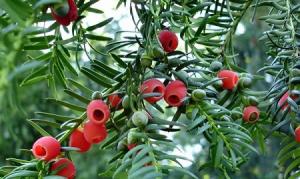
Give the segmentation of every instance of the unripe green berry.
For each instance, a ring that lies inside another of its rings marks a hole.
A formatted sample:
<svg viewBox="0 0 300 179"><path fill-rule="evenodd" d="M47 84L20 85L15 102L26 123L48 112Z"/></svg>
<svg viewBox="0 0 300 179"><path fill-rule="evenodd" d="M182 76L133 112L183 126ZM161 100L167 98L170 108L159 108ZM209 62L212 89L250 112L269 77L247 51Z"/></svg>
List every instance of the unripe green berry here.
<svg viewBox="0 0 300 179"><path fill-rule="evenodd" d="M193 90L192 95L192 99L195 101L200 101L206 96L206 92L204 90L200 89L195 89L197 90Z"/></svg>
<svg viewBox="0 0 300 179"><path fill-rule="evenodd" d="M240 87L243 89L245 88L249 88L250 87L252 83L252 79L248 77L241 77L238 83L239 86Z"/></svg>
<svg viewBox="0 0 300 179"><path fill-rule="evenodd" d="M162 58L163 57L165 53L163 49L158 45L154 45L151 50L151 55L155 58Z"/></svg>
<svg viewBox="0 0 300 179"><path fill-rule="evenodd" d="M103 97L101 92L99 91L95 91L94 93L93 91L92 98L93 100L102 99L102 97Z"/></svg>
<svg viewBox="0 0 300 179"><path fill-rule="evenodd" d="M252 96L251 96L249 97L248 98L248 102L250 106L257 106L258 104L258 99L256 97Z"/></svg>
<svg viewBox="0 0 300 179"><path fill-rule="evenodd" d="M187 119L193 119L193 112L196 108L196 106L194 105L188 105L186 108L186 112L185 112Z"/></svg>
<svg viewBox="0 0 300 179"><path fill-rule="evenodd" d="M130 128L132 128L137 127L133 124L132 120L128 120L127 122L127 126Z"/></svg>
<svg viewBox="0 0 300 179"><path fill-rule="evenodd" d="M223 66L221 62L217 61L213 61L210 65L209 69L215 72L219 71L222 67Z"/></svg>
<svg viewBox="0 0 300 179"><path fill-rule="evenodd" d="M152 64L152 58L145 53L141 56L141 62L142 66L146 67L150 67Z"/></svg>
<svg viewBox="0 0 300 179"><path fill-rule="evenodd" d="M185 112L187 119L192 119L192 115L193 107L187 106L186 110L186 114Z"/></svg>
<svg viewBox="0 0 300 179"><path fill-rule="evenodd" d="M126 109L130 108L129 99L128 95L125 95L122 100L122 106L125 110Z"/></svg>
<svg viewBox="0 0 300 179"><path fill-rule="evenodd" d="M136 111L133 115L131 119L134 125L140 128L145 127L148 123L148 119L149 121L147 113L143 110L141 111Z"/></svg>
<svg viewBox="0 0 300 179"><path fill-rule="evenodd" d="M249 105L248 102L248 98L244 96L242 96L241 99L242 103L244 106L248 106Z"/></svg>
<svg viewBox="0 0 300 179"><path fill-rule="evenodd" d="M122 139L122 140L118 142L117 146L117 150L120 151L128 149L127 148L127 138L126 138Z"/></svg>
<svg viewBox="0 0 300 179"><path fill-rule="evenodd" d="M224 89L222 88L223 84L222 80L220 80L216 81L214 84L213 82L213 87L217 89L217 90Z"/></svg>
<svg viewBox="0 0 300 179"><path fill-rule="evenodd" d="M139 131L138 128L131 128L129 131L127 138L127 142L128 144L137 143L138 141L138 135L137 135Z"/></svg>

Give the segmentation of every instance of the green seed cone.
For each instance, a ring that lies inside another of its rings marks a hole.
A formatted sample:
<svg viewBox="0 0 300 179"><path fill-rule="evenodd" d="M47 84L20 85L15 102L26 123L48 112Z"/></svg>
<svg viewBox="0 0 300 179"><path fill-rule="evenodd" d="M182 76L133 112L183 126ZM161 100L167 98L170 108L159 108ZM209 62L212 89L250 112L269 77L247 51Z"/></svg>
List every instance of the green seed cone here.
<svg viewBox="0 0 300 179"><path fill-rule="evenodd" d="M163 50L160 46L156 45L154 46L153 47L151 51L151 53L152 57L157 58L162 58L164 55L165 54Z"/></svg>
<svg viewBox="0 0 300 179"><path fill-rule="evenodd" d="M137 133L140 131L136 128L131 128L133 129L130 129L128 134L127 141L128 144L137 143L138 142L138 138Z"/></svg>
<svg viewBox="0 0 300 179"><path fill-rule="evenodd" d="M94 100L99 99L103 99L101 98L103 97L101 92L99 91L95 91L94 93L93 91L92 98Z"/></svg>
<svg viewBox="0 0 300 179"><path fill-rule="evenodd" d="M239 86L239 87L243 89L251 87L252 81L252 79L248 77L241 77L241 78L238 83Z"/></svg>
<svg viewBox="0 0 300 179"><path fill-rule="evenodd" d="M193 91L192 94L192 99L195 101L200 101L206 96L206 92L204 90L200 89L197 89Z"/></svg>
<svg viewBox="0 0 300 179"><path fill-rule="evenodd" d="M131 119L134 125L140 128L141 128L145 127L148 123L148 119L149 120L147 115L145 111L138 111L134 113Z"/></svg>
<svg viewBox="0 0 300 179"><path fill-rule="evenodd" d="M122 106L125 110L126 109L130 108L129 99L128 95L125 95L122 100Z"/></svg>
<svg viewBox="0 0 300 179"><path fill-rule="evenodd" d="M146 67L150 67L152 64L152 58L146 54L144 53L141 58L141 62L142 66Z"/></svg>
<svg viewBox="0 0 300 179"><path fill-rule="evenodd" d="M213 61L210 65L209 69L215 72L219 71L222 67L223 65L221 62L217 61Z"/></svg>

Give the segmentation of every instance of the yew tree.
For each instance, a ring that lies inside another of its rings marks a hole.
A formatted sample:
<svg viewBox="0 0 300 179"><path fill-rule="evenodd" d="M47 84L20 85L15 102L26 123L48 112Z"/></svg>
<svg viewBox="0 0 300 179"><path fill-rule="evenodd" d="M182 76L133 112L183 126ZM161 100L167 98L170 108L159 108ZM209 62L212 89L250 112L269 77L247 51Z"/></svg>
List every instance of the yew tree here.
<svg viewBox="0 0 300 179"><path fill-rule="evenodd" d="M174 171L179 172L187 178L202 178L201 174L184 167L179 160L189 160L199 171L212 170L221 178L229 178L249 161L249 156L253 153L261 154L266 152L266 140L273 136L281 141L280 150L274 163L278 164L281 178L300 178L300 126L299 98L300 92L300 4L299 0L121 0L115 2L117 14L119 8L126 7L134 25L135 31L113 30L114 14L106 14L112 18L104 19L105 8L96 6L97 0L0 0L0 89L9 89L11 79L17 74L21 75L21 81L14 85L21 90L25 85L27 91L38 94L39 90L32 90L39 84L47 84L47 102L56 104L61 110L36 111L34 119L21 120L39 133L31 148L22 149L22 158L8 158L10 165L0 166L0 175L3 179L18 178L43 178L47 179L76 178L76 162L72 162L72 155L89 155L90 148L96 146L99 151L92 157L101 159L102 150L108 150L112 156L106 165L106 171L99 174L99 178L168 178ZM259 39L264 45L266 58L260 58L264 65L253 73L239 65L245 58L235 49L237 27L245 19L252 22L257 19L269 28L260 35ZM179 146L174 139L183 133L201 137L209 148L205 155L205 162L192 161L188 158L170 153ZM255 84L271 82L268 88L257 90ZM6 94L0 92L0 99L5 100ZM69 96L68 100L62 99L62 93ZM87 23L87 19L92 17L93 21ZM82 161L81 165L90 165ZM252 14L251 18L244 14ZM107 34L107 29L113 31Z"/></svg>

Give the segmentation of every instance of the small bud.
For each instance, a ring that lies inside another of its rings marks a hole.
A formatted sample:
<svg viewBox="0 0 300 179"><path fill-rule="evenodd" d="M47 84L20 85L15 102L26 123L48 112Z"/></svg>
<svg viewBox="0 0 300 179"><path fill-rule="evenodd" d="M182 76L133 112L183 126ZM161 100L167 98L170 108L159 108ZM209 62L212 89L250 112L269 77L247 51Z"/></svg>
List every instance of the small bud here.
<svg viewBox="0 0 300 179"><path fill-rule="evenodd" d="M128 95L125 95L122 100L122 106L125 110L126 109L130 108L129 99Z"/></svg>
<svg viewBox="0 0 300 179"><path fill-rule="evenodd" d="M145 53L143 53L141 57L141 65L145 67L151 67L152 63L152 58Z"/></svg>
<svg viewBox="0 0 300 179"><path fill-rule="evenodd" d="M193 119L193 111L195 110L196 106L194 105L190 105L190 104L186 106L186 112L185 112L187 119Z"/></svg>
<svg viewBox="0 0 300 179"><path fill-rule="evenodd" d="M210 65L209 69L215 72L219 71L221 69L223 65L221 62L214 60L216 61L213 61Z"/></svg>
<svg viewBox="0 0 300 179"><path fill-rule="evenodd" d="M134 113L131 119L134 125L140 128L141 128L145 127L148 123L148 119L149 121L147 113L143 110L142 111L138 111Z"/></svg>
<svg viewBox="0 0 300 179"><path fill-rule="evenodd" d="M250 96L249 98L248 96L248 101L249 105L253 106L257 106L258 104L258 99L256 97L252 96Z"/></svg>
<svg viewBox="0 0 300 179"><path fill-rule="evenodd" d="M158 45L154 45L152 48L151 53L152 57L156 58L160 58L164 57L165 53L162 48Z"/></svg>
<svg viewBox="0 0 300 179"><path fill-rule="evenodd" d="M223 84L222 80L219 80L213 83L213 87L217 90L219 90L223 89Z"/></svg>
<svg viewBox="0 0 300 179"><path fill-rule="evenodd" d="M131 128L129 131L127 139L127 142L128 144L137 143L139 138L138 137L137 135L139 131L138 128Z"/></svg>
<svg viewBox="0 0 300 179"><path fill-rule="evenodd" d="M93 92L92 96L92 100L101 99L103 98L101 97L103 97L101 92L100 91L97 91Z"/></svg>
<svg viewBox="0 0 300 179"><path fill-rule="evenodd" d="M202 100L203 100L203 99L206 95L206 94L205 90L199 89L195 89L197 90L193 90L192 94L192 98L193 100L198 102Z"/></svg>
<svg viewBox="0 0 300 179"><path fill-rule="evenodd" d="M248 88L251 87L252 81L252 79L248 77L241 77L238 83L239 87L242 89Z"/></svg>
<svg viewBox="0 0 300 179"><path fill-rule="evenodd" d="M127 148L127 138L123 138L122 140L118 142L117 146L117 150L120 151L128 149Z"/></svg>

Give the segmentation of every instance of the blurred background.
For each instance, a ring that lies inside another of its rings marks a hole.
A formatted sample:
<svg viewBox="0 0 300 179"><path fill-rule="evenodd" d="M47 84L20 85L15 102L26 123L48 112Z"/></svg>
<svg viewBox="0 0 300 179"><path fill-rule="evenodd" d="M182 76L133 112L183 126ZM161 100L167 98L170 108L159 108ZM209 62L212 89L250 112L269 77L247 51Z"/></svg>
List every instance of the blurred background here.
<svg viewBox="0 0 300 179"><path fill-rule="evenodd" d="M30 149L33 142L39 135L26 121L26 119L39 119L39 116L34 113L38 111L51 112L58 114L66 114L64 109L52 103L48 103L45 98L54 96L49 89L48 84L44 82L40 82L33 85L19 87L19 85L26 75L30 74L30 66L35 64L27 64L26 56L25 52L17 52L17 57L15 61L6 62L0 61L0 167L8 163L6 158L14 157L28 159L31 155L19 149ZM265 46L259 39L263 31L268 28L257 19L260 15L260 10L259 8L254 19L250 21L254 12L250 11L246 15L238 27L234 41L236 53L238 52L237 63L251 73L256 74L258 69L266 62ZM260 179L277 178L278 174L278 169L276 165L276 155L278 152L278 141L274 138L270 138L266 141L267 145L266 152L259 155L255 154L250 154L248 163L244 164L239 172L229 174L234 178L247 178ZM202 136L193 136L184 132L180 132L175 135L167 135L176 142L181 150L169 151L195 160L195 164L185 161L180 161L183 165L204 178L216 178L216 171L198 171L196 164L201 164L205 163L208 151L208 145ZM82 179L91 178L105 178L96 175L106 170L108 160L112 157L109 151L99 150L99 146L94 146L92 150L84 154L73 153L72 156L77 166L78 172L78 178ZM102 0L95 6L104 11L105 17L88 16L86 23L94 24L93 21L96 17L100 19L109 18L112 14L115 20L98 33L104 33L114 38L117 31L121 30L135 31L134 26L129 15L129 11L128 7L121 7L117 10L113 7L117 6L114 1ZM94 90L100 90L81 75L80 74L76 80ZM263 90L268 88L268 76L265 80L257 81L254 89L259 90ZM58 87L57 91L57 95L61 99L72 101L69 96L62 93L62 88ZM105 43L97 43L93 44L96 49L105 49ZM183 178L185 177L174 171L169 178ZM88 63L88 59L83 55L81 61L82 65ZM96 57L108 63L111 61L101 56ZM6 48L6 43L0 43L0 49ZM48 128L44 128L50 131L55 129ZM0 53L0 57L6 54ZM69 34L65 33L66 39ZM172 113L172 111L165 113L168 114ZM56 131L51 131L51 133L56 133ZM179 44L183 47L183 43ZM94 54L94 51L89 52Z"/></svg>

